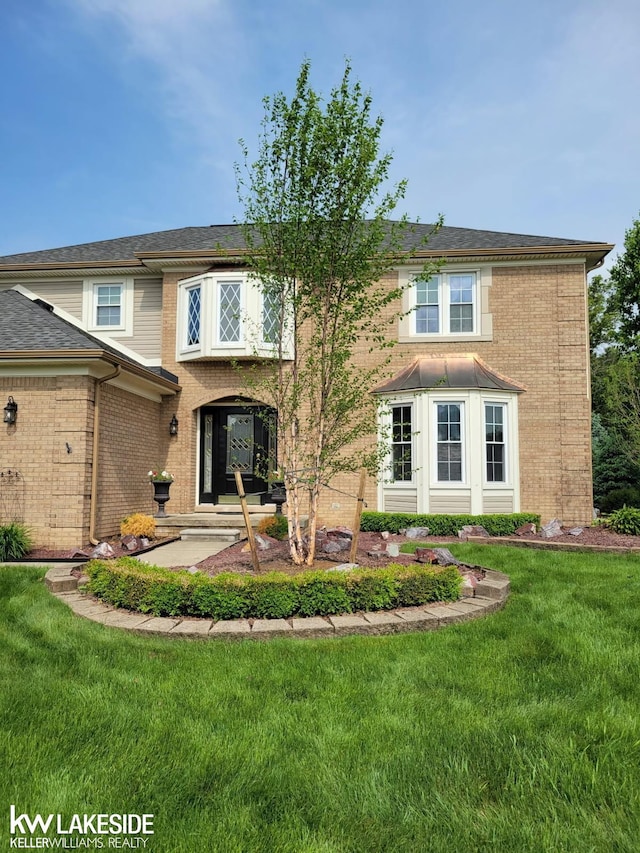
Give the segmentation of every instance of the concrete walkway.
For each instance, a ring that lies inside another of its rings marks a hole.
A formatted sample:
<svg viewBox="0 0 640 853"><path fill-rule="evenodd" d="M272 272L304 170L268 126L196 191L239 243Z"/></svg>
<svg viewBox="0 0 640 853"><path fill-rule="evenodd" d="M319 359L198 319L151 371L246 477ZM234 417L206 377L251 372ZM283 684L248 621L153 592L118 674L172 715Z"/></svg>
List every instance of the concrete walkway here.
<svg viewBox="0 0 640 853"><path fill-rule="evenodd" d="M178 540L158 547L138 556L134 555L136 559L150 564L169 568L179 566L190 567L228 547L231 543L227 541L203 540Z"/></svg>
<svg viewBox="0 0 640 853"><path fill-rule="evenodd" d="M130 630L140 634L203 639L268 639L278 637L318 638L362 634L384 634L434 630L448 625L482 617L503 607L509 593L510 585L508 575L486 569L486 577L478 583L474 595L451 603L437 603L393 610L331 616L281 619L243 619L218 621L188 617L158 617L112 607L80 591L77 578L73 576L69 567L59 566L49 570L45 577L46 585L52 593L71 608L77 615L100 623L106 626Z"/></svg>

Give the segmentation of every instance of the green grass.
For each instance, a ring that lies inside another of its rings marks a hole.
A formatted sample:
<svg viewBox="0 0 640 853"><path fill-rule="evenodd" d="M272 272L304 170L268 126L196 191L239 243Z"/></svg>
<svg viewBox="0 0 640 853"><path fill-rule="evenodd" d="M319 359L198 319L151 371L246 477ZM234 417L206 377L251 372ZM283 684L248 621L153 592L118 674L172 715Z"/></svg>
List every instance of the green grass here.
<svg viewBox="0 0 640 853"><path fill-rule="evenodd" d="M146 847L157 853L213 851L252 853L336 853L344 851L488 851L576 851L637 851L640 834L640 559L633 557L554 553L461 544L452 547L458 557L510 573L513 593L504 610L487 618L433 633L334 640L226 643L143 638L83 621L47 593L41 581L43 571L30 567L0 571L0 748L3 813L0 829L6 839L9 803L28 813L153 812L154 838Z"/></svg>

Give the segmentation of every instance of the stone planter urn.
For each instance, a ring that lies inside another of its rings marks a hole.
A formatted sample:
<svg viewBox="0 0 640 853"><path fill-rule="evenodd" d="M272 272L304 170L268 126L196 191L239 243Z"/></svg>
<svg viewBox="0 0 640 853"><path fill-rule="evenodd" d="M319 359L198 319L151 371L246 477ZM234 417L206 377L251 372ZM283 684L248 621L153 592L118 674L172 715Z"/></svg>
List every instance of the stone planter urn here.
<svg viewBox="0 0 640 853"><path fill-rule="evenodd" d="M169 492L173 481L171 480L160 481L156 480L152 482L154 490L153 500L158 504L158 511L155 515L155 517L160 518L166 517L165 506L166 502L171 499Z"/></svg>
<svg viewBox="0 0 640 853"><path fill-rule="evenodd" d="M273 502L276 506L276 515L282 515L282 506L286 501L286 491L284 482L273 482L270 496L272 504Z"/></svg>

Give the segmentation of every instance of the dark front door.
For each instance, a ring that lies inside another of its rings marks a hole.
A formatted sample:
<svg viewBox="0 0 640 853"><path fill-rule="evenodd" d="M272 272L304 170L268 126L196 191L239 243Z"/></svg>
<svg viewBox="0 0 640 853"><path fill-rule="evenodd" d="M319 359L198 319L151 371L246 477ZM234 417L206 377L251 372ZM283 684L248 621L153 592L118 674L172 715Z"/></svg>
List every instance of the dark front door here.
<svg viewBox="0 0 640 853"><path fill-rule="evenodd" d="M267 492L268 486L266 479L269 461L275 457L275 418L265 408L241 405L208 407L201 409L200 488L200 503L221 503L233 501L237 495L235 472L240 471L246 495L254 496L256 502Z"/></svg>

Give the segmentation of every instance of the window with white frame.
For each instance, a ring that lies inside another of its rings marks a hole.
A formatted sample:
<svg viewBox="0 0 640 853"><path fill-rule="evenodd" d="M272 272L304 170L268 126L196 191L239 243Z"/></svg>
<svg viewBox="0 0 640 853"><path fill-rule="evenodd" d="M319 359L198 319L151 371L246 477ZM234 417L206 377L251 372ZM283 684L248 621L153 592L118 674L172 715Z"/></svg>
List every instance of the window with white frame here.
<svg viewBox="0 0 640 853"><path fill-rule="evenodd" d="M463 482L464 478L463 464L462 403L436 403L436 478L438 482Z"/></svg>
<svg viewBox="0 0 640 853"><path fill-rule="evenodd" d="M121 279L103 278L97 279L85 280L83 286L83 317L86 328L91 331L106 332L116 337L129 336L133 334L133 279L129 278Z"/></svg>
<svg viewBox="0 0 640 853"><path fill-rule="evenodd" d="M507 481L506 470L505 405L496 403L485 403L485 443L486 477L487 483L503 483Z"/></svg>
<svg viewBox="0 0 640 853"><path fill-rule="evenodd" d="M414 326L413 333L417 335L471 335L477 332L479 323L478 310L478 281L476 272L444 272L425 280L416 280L414 286Z"/></svg>
<svg viewBox="0 0 640 853"><path fill-rule="evenodd" d="M277 354L281 327L282 310L278 294L262 288L246 271L212 271L181 281L178 286L176 357L178 361L205 358L231 358L271 357ZM285 343L284 352L288 353L290 349Z"/></svg>
<svg viewBox="0 0 640 853"><path fill-rule="evenodd" d="M185 293L187 302L186 309L186 346L190 348L200 345L202 315L201 314L201 286L198 284L186 289Z"/></svg>
<svg viewBox="0 0 640 853"><path fill-rule="evenodd" d="M392 405L391 410L391 465L393 482L410 482L413 478L413 453L412 406L408 405Z"/></svg>
<svg viewBox="0 0 640 853"><path fill-rule="evenodd" d="M269 344L277 344L281 325L280 321L281 317L281 308L282 302L278 293L268 290L263 291L262 312L262 341Z"/></svg>
<svg viewBox="0 0 640 853"><path fill-rule="evenodd" d="M242 281L218 281L218 327L217 336L220 344L236 344L242 342Z"/></svg>

